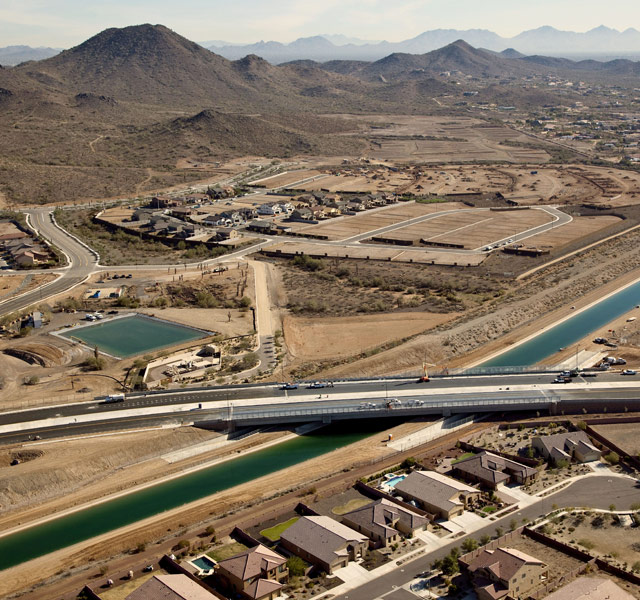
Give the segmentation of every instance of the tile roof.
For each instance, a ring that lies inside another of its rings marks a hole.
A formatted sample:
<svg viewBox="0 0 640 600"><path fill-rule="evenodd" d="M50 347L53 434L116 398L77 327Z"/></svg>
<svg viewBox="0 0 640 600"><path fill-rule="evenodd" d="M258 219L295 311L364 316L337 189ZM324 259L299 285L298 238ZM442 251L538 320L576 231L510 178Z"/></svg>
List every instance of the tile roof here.
<svg viewBox="0 0 640 600"><path fill-rule="evenodd" d="M368 541L367 537L346 526L326 516L303 516L281 534L281 538L302 549L329 565L337 558L349 555L345 547L350 542L362 543Z"/></svg>
<svg viewBox="0 0 640 600"><path fill-rule="evenodd" d="M403 508L388 500L383 498L376 501L370 504L345 514L344 518L370 531L386 538L390 538L397 534L397 529L393 526L397 523L401 523L412 530L424 526L428 520L424 517L407 509Z"/></svg>
<svg viewBox="0 0 640 600"><path fill-rule="evenodd" d="M283 585L277 581L260 578L245 588L244 593L253 599L258 600L273 592L281 589Z"/></svg>
<svg viewBox="0 0 640 600"><path fill-rule="evenodd" d="M478 490L449 477L432 471L413 471L402 481L397 484L394 489L402 495L403 493L411 496L447 511L463 505L457 496L461 494L477 493Z"/></svg>
<svg viewBox="0 0 640 600"><path fill-rule="evenodd" d="M244 581L277 567L286 563L286 559L277 553L260 544L241 553L233 557L218 562L218 567L223 569Z"/></svg>
<svg viewBox="0 0 640 600"><path fill-rule="evenodd" d="M173 574L169 575L155 575L127 596L125 600L217 600L216 596L212 594L183 574Z"/></svg>
<svg viewBox="0 0 640 600"><path fill-rule="evenodd" d="M481 453L463 460L455 464L454 468L464 473L468 473L496 483L500 483L509 479L509 475L503 471L510 470L520 472L523 477L528 477L536 474L536 469L496 455L489 452L483 451Z"/></svg>
<svg viewBox="0 0 640 600"><path fill-rule="evenodd" d="M538 559L527 554L512 548L505 547L494 550L485 550L468 565L468 570L472 573L479 569L484 569L493 574L496 578L507 582L511 580L524 565L529 564L544 566L544 563Z"/></svg>
<svg viewBox="0 0 640 600"><path fill-rule="evenodd" d="M548 454L551 454L554 448L570 452L574 447L579 446L581 451L598 451L591 442L588 436L584 431L578 430L578 431L562 433L545 436L540 436L534 439L540 442Z"/></svg>

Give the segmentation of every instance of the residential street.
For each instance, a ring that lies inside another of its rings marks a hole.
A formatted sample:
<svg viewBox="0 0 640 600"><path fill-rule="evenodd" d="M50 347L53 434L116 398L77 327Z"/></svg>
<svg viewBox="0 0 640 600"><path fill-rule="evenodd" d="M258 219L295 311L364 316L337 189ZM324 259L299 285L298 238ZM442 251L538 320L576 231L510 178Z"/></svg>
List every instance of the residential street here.
<svg viewBox="0 0 640 600"><path fill-rule="evenodd" d="M555 504L559 507L586 507L606 509L613 503L619 511L629 509L632 503L638 502L640 495L640 484L637 480L611 475L591 476L578 481L557 493L544 498L528 507L497 520L470 535L461 537L435 551L419 557L370 582L336 596L336 600L370 600L384 598L395 600L408 600L421 597L403 588L418 574L430 569L430 565L437 559L444 557L453 547L458 546L468 537L479 538L484 534L494 535L497 527L502 527L503 531L508 531L511 520L515 518L520 521L524 519L533 520L552 511Z"/></svg>

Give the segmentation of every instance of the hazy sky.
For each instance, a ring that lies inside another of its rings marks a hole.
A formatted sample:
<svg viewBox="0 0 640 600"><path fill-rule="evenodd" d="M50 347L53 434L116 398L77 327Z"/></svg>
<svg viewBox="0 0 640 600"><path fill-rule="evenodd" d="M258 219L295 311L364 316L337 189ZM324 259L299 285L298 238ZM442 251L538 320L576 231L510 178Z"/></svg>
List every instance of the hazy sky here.
<svg viewBox="0 0 640 600"><path fill-rule="evenodd" d="M443 28L462 29L477 28L490 29L504 36L512 36L524 30L546 25L573 31L583 31L602 25L622 30L632 26L640 29L640 0L306 0L0 0L0 46L23 44L34 46L70 47L109 27L119 27L144 23L163 24L194 41L219 40L246 42L269 40L288 42L300 37L321 34L343 34L354 37L398 41L412 37L428 29Z"/></svg>

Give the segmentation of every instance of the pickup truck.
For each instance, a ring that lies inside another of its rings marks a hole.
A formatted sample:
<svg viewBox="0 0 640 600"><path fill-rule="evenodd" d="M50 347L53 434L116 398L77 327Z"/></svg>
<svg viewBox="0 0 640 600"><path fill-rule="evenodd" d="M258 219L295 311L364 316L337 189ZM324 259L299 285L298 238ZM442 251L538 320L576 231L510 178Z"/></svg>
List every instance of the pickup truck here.
<svg viewBox="0 0 640 600"><path fill-rule="evenodd" d="M286 383L282 385L281 385L279 389L282 390L297 390L299 386L295 383Z"/></svg>
<svg viewBox="0 0 640 600"><path fill-rule="evenodd" d="M329 386L326 382L324 382L316 381L307 386L307 389L321 389Z"/></svg>

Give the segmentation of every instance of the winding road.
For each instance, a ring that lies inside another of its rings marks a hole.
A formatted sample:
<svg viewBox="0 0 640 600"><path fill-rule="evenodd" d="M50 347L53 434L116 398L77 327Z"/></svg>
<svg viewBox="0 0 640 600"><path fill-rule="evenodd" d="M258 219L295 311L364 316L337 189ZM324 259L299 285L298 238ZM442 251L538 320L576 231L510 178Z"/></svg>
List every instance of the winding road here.
<svg viewBox="0 0 640 600"><path fill-rule="evenodd" d="M98 257L96 253L81 243L56 224L50 209L26 209L25 211L30 226L49 243L64 253L68 263L66 267L50 271L59 275L57 279L51 282L40 286L34 290L6 300L0 303L0 315L10 314L27 308L46 299L69 290L81 283L95 270L98 263Z"/></svg>

